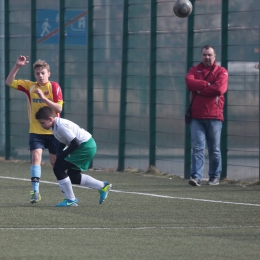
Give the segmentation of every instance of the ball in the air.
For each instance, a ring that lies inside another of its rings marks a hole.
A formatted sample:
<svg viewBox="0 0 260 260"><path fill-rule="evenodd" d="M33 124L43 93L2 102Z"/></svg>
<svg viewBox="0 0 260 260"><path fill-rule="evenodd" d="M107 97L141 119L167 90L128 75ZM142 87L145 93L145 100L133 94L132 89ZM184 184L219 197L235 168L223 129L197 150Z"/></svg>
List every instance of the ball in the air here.
<svg viewBox="0 0 260 260"><path fill-rule="evenodd" d="M190 1L188 0L176 0L173 6L173 11L175 15L181 18L183 18L187 17L191 14L193 7Z"/></svg>

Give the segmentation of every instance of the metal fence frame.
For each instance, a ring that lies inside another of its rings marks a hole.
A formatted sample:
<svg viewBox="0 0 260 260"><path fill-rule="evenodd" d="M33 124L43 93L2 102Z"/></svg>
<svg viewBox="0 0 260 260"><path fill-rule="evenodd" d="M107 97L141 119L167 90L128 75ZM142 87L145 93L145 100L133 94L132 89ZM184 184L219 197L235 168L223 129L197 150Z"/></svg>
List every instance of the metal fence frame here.
<svg viewBox="0 0 260 260"><path fill-rule="evenodd" d="M150 42L149 51L150 55L149 68L149 151L148 165L152 166L156 166L156 76L157 24L157 0L150 0ZM126 99L126 77L128 62L127 58L128 46L128 12L129 0L123 0L123 8L122 55L121 64L122 68L121 75L120 108L119 124L118 157L117 169L122 172L125 168L125 151ZM93 76L93 0L88 0L88 40L87 51L88 55L87 60L88 67L87 76L87 125L89 133L93 131ZM229 0L222 0L221 31L221 65L228 69L228 16ZM9 0L4 0L4 6L5 20L4 24L5 72L5 78L8 74L10 69L10 58L9 53L10 49L9 38L10 31L9 24ZM193 30L194 24L194 11L196 7L196 0L191 0L194 8L192 14L188 17L187 70L192 66L194 54L194 34ZM227 119L223 125L221 144L222 149L223 170L220 178L227 178L227 169L228 159L227 155L228 149L228 123ZM185 125L184 174L184 179L189 178L191 159L191 144L189 127ZM36 37L36 1L31 0L31 59L34 60L36 56L35 51L37 46ZM65 67L64 69L65 37L64 33L59 33L59 82L62 87L64 83ZM5 88L5 133L10 133L10 116L8 111L10 110L10 94L9 88ZM60 14L59 27L61 32L65 32L64 20L65 22L65 1L59 0L59 10ZM5 134L5 159L11 159L11 135ZM185 100L187 105L189 102L189 94L187 90ZM227 118L227 102L225 103L224 117ZM259 26L259 43L260 41L260 24ZM226 100L228 100L228 93L226 93ZM66 113L66 105L63 114ZM33 76L33 70L30 75Z"/></svg>

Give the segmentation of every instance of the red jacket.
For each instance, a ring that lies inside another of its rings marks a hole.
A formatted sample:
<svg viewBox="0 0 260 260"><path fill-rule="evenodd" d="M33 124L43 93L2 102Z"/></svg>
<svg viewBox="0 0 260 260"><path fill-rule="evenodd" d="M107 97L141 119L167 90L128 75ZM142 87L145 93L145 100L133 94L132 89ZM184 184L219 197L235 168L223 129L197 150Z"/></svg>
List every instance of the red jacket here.
<svg viewBox="0 0 260 260"><path fill-rule="evenodd" d="M191 108L192 112L192 118L203 119L216 119L224 121L223 113L224 101L224 94L227 90L228 80L228 74L227 70L223 67L217 65L216 62L209 68L204 67L202 62L196 66L191 67L187 74L185 79L187 88L191 92L191 101L197 91L199 91L194 100ZM205 78L212 68L213 69L210 75L209 75L205 81Z"/></svg>

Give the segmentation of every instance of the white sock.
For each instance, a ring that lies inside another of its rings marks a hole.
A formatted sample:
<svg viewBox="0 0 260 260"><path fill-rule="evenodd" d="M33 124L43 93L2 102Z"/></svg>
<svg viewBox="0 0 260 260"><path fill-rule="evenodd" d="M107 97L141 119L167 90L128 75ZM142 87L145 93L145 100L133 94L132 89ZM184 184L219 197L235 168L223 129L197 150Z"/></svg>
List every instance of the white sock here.
<svg viewBox="0 0 260 260"><path fill-rule="evenodd" d="M59 186L63 194L65 199L74 200L75 200L75 196L73 191L71 181L69 177L64 178L66 179L58 180Z"/></svg>
<svg viewBox="0 0 260 260"><path fill-rule="evenodd" d="M80 185L83 186L99 190L100 189L104 187L104 182L102 181L100 181L91 177L91 176L85 174L81 174L81 181Z"/></svg>

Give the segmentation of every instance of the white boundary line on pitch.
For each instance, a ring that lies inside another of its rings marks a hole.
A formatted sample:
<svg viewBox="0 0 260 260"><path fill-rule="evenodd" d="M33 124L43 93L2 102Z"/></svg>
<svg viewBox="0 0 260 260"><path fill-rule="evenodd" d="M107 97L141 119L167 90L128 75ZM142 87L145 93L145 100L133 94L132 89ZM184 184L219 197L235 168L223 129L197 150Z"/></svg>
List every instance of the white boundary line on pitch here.
<svg viewBox="0 0 260 260"><path fill-rule="evenodd" d="M105 228L100 228L92 227L94 228L88 227L89 228L83 227L74 228L70 227L64 227L44 228L31 227L33 228L0 228L0 230L25 230L141 230L160 229L186 229L239 229L237 228L242 229L247 228L245 229L252 228L260 228L260 226L222 226L202 227L204 226L198 227L187 226L184 226L180 227L121 227L109 228L103 227Z"/></svg>
<svg viewBox="0 0 260 260"><path fill-rule="evenodd" d="M205 202L218 203L227 204L236 205L253 206L260 207L260 204L242 203L237 202L221 201L216 200L200 199L193 198L177 197L170 196L164 195L160 195L147 193L137 192L129 192L117 190L112 190L111 188L110 192L114 192L128 194L132 194L146 196L161 198L175 199L182 200L188 200ZM18 178L2 176L0 176L0 178L5 179L18 180L27 181L31 181L30 179ZM41 180L41 184L42 183L50 184L57 185L59 184L57 183L46 181ZM90 188L82 186L76 185L71 185L74 187L81 188L90 189Z"/></svg>

